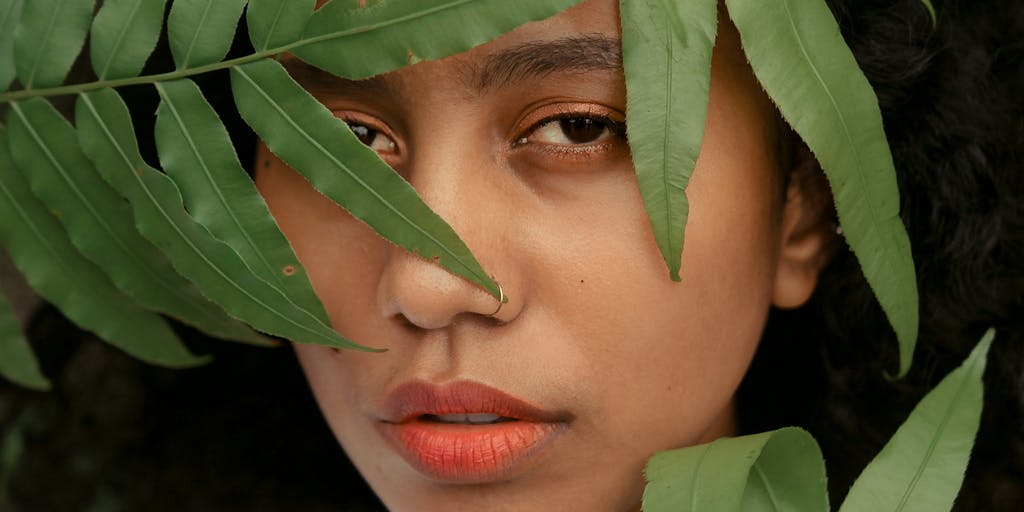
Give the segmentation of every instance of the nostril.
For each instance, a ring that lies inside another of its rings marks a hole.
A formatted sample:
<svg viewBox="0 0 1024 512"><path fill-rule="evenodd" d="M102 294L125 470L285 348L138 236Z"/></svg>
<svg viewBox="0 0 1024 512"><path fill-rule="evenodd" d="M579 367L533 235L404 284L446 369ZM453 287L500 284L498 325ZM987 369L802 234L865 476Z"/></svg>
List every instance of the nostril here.
<svg viewBox="0 0 1024 512"><path fill-rule="evenodd" d="M385 265L380 279L377 298L382 317L391 319L399 325L420 330L430 330L443 329L465 315L488 316L496 311L495 298L467 281L452 274L435 264L395 248Z"/></svg>
<svg viewBox="0 0 1024 512"><path fill-rule="evenodd" d="M405 314L401 313L397 313L392 316L392 319L402 327L412 331L420 331L424 329L408 318Z"/></svg>

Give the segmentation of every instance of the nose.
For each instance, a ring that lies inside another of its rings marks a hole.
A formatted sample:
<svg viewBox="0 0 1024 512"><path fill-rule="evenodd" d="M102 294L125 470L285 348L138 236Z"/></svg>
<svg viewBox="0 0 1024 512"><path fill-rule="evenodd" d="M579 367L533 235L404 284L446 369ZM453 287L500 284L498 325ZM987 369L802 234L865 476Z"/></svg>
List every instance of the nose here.
<svg viewBox="0 0 1024 512"><path fill-rule="evenodd" d="M390 247L379 283L377 300L383 315L425 330L445 329L461 318L485 319L500 324L510 321L518 315L522 302L516 298L512 290L519 282L506 251L508 245L502 234L501 216L508 220L507 213L499 212L502 174L490 157L481 158L466 150L465 144L434 144L426 151L419 151L404 168L407 178L427 204L453 227L481 264L500 285L507 302L501 305L498 299L470 282L449 272L439 265L395 246Z"/></svg>

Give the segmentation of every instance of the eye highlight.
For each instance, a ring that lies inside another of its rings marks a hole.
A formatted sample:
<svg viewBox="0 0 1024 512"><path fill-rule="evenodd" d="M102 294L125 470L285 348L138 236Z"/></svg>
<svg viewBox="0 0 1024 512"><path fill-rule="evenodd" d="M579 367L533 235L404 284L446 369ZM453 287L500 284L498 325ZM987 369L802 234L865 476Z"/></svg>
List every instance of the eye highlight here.
<svg viewBox="0 0 1024 512"><path fill-rule="evenodd" d="M547 121L535 128L530 136L526 137L528 142L532 137L535 142L564 145L591 144L625 132L620 123L616 123L605 117L586 116L575 114L568 114L558 118Z"/></svg>
<svg viewBox="0 0 1024 512"><path fill-rule="evenodd" d="M343 118L350 129L354 133L358 140L375 151L382 154L396 152L397 148L396 142L391 138L373 127L356 120L346 119Z"/></svg>

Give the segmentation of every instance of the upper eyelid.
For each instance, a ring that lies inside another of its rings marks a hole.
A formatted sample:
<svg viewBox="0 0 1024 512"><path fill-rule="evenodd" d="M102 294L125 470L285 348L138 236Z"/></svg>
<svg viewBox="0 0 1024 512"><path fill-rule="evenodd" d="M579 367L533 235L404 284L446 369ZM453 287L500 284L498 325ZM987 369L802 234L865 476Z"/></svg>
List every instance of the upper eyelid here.
<svg viewBox="0 0 1024 512"><path fill-rule="evenodd" d="M534 130L549 123L569 118L581 118L596 119L605 122L610 125L625 125L625 122L616 120L612 116L600 114L586 113L588 114L568 112L570 113L556 114L549 117L537 121L529 128L526 130Z"/></svg>
<svg viewBox="0 0 1024 512"><path fill-rule="evenodd" d="M579 112L562 112L536 121L522 132L522 135L516 137L514 143L517 144L528 141L529 137L540 128L552 122L559 121L566 118L576 117L598 119L605 122L613 135L625 135L625 129L626 123L623 121L619 121L612 116L605 114L596 114L592 112L587 113ZM584 145L586 144L571 144L574 146ZM550 143L545 144L552 145Z"/></svg>
<svg viewBox="0 0 1024 512"><path fill-rule="evenodd" d="M348 109L331 109L332 113L347 124L350 123L363 124L397 141L394 131L387 123L375 116Z"/></svg>
<svg viewBox="0 0 1024 512"><path fill-rule="evenodd" d="M587 117L603 119L616 124L625 124L625 114L614 108L597 103L565 101L560 103L554 103L534 109L528 114L519 118L514 125L515 136L513 140L518 140L529 133L547 122L567 117Z"/></svg>

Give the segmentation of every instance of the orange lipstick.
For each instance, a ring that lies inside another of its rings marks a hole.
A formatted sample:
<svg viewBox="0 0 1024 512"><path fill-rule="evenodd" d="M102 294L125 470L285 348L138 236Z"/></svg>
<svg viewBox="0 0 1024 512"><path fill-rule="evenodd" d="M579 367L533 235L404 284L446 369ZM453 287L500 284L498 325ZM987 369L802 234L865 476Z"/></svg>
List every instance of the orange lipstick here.
<svg viewBox="0 0 1024 512"><path fill-rule="evenodd" d="M507 476L533 456L565 429L571 417L567 413L550 412L483 384L466 381L460 381L438 386L420 381L414 381L400 386L388 395L383 406L383 417L378 427L383 436L411 466L429 478L450 483L478 483L498 480Z"/></svg>

